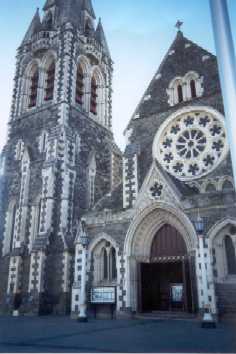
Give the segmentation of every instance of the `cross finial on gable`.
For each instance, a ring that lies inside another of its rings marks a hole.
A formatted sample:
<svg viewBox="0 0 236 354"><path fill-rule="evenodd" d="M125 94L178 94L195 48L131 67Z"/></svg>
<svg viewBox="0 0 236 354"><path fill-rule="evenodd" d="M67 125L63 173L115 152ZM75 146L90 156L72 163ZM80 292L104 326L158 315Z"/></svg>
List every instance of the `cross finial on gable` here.
<svg viewBox="0 0 236 354"><path fill-rule="evenodd" d="M178 20L175 26L178 30L179 31L180 31L182 26L183 26L183 22L179 20Z"/></svg>

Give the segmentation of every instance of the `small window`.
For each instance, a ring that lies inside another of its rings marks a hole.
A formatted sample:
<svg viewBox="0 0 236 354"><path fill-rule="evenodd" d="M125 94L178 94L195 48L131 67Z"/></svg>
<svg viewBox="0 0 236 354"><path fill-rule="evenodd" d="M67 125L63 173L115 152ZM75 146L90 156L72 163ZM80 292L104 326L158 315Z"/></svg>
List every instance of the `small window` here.
<svg viewBox="0 0 236 354"><path fill-rule="evenodd" d="M178 85L177 87L178 97L178 101L179 103L183 102L183 90L181 85Z"/></svg>
<svg viewBox="0 0 236 354"><path fill-rule="evenodd" d="M116 257L116 251L113 246L110 251L110 280L114 280L117 278L117 274Z"/></svg>
<svg viewBox="0 0 236 354"><path fill-rule="evenodd" d="M41 153L46 151L47 139L47 134L46 132L42 132L42 134L40 138L39 145L39 149Z"/></svg>
<svg viewBox="0 0 236 354"><path fill-rule="evenodd" d="M96 115L97 113L97 96L98 98L97 91L97 84L96 80L93 75L91 82L91 91L90 108L90 112Z"/></svg>
<svg viewBox="0 0 236 354"><path fill-rule="evenodd" d="M95 187L96 169L96 163L95 154L93 154L90 160L88 170L88 183L89 181L88 190L88 203L89 208L92 208L94 206L95 200Z"/></svg>
<svg viewBox="0 0 236 354"><path fill-rule="evenodd" d="M16 205L14 205L12 212L12 224L11 228L10 243L10 253L13 249L14 233L15 232L16 216Z"/></svg>
<svg viewBox="0 0 236 354"><path fill-rule="evenodd" d="M37 235L40 231L40 224L41 212L42 200L40 199L38 206L38 212L37 227Z"/></svg>
<svg viewBox="0 0 236 354"><path fill-rule="evenodd" d="M229 275L236 275L236 257L234 245L232 240L230 236L227 235L225 238L225 246L227 262L228 272Z"/></svg>
<svg viewBox="0 0 236 354"><path fill-rule="evenodd" d="M39 74L38 67L37 69L33 71L30 80L30 84L29 97L29 101L28 108L31 108L36 106L37 104L38 86L39 80Z"/></svg>
<svg viewBox="0 0 236 354"><path fill-rule="evenodd" d="M48 69L46 73L46 78L45 95L44 100L47 101L49 101L53 99L54 94L54 90L55 74L55 62L52 62Z"/></svg>
<svg viewBox="0 0 236 354"><path fill-rule="evenodd" d="M43 133L42 138L42 151L45 151L46 145L46 133Z"/></svg>
<svg viewBox="0 0 236 354"><path fill-rule="evenodd" d="M108 257L107 252L105 248L103 248L102 252L103 268L103 280L108 280Z"/></svg>
<svg viewBox="0 0 236 354"><path fill-rule="evenodd" d="M90 176L89 179L89 206L90 208L93 207L94 203L95 191L95 176Z"/></svg>
<svg viewBox="0 0 236 354"><path fill-rule="evenodd" d="M77 103L81 105L83 104L84 92L84 73L82 68L80 64L77 70L76 87L76 103Z"/></svg>
<svg viewBox="0 0 236 354"><path fill-rule="evenodd" d="M191 80L190 82L191 96L192 98L196 98L197 97L196 90L196 85L195 80Z"/></svg>

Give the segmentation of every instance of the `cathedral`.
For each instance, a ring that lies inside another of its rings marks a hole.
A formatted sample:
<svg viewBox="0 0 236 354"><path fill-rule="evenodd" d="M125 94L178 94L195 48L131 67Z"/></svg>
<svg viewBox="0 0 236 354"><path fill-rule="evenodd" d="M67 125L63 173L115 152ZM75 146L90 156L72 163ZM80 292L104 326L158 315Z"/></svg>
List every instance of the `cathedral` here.
<svg viewBox="0 0 236 354"><path fill-rule="evenodd" d="M103 318L135 317L141 314L168 313L199 315L207 311L216 316L236 312L236 202L230 154L226 136L224 112L216 57L186 37L179 28L173 42L135 110L125 130L126 146L122 153L114 141L112 126L112 88L113 62L101 20L97 21L91 0L46 0L42 18L37 10L17 52L13 94L7 141L1 154L0 177L0 314L12 314L16 294L18 294L19 312L26 315L65 314L77 318L82 310L92 317Z"/></svg>

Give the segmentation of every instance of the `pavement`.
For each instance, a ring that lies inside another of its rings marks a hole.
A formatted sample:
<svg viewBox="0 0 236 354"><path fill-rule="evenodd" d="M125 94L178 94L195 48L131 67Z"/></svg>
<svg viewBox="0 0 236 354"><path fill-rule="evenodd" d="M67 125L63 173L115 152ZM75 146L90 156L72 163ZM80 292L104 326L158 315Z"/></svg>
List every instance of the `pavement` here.
<svg viewBox="0 0 236 354"><path fill-rule="evenodd" d="M186 353L236 353L236 322L219 323L216 329L202 329L198 321L148 320L91 320L87 323L80 323L67 317L21 317L15 318L2 316L0 319L0 352L3 353L63 353L61 352L73 353L77 352L94 353L100 352L105 353L116 353L123 352L127 353L138 352L136 353L145 352L173 353L177 352Z"/></svg>

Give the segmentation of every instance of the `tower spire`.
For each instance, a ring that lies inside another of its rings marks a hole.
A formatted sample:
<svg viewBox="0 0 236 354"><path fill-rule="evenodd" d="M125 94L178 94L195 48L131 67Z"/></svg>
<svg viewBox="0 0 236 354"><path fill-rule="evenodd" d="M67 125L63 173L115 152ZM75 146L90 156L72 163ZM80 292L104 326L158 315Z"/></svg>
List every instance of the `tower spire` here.
<svg viewBox="0 0 236 354"><path fill-rule="evenodd" d="M41 27L41 21L39 13L39 8L37 8L36 12L27 31L23 40L22 43L23 44L31 39L32 35L40 31Z"/></svg>
<svg viewBox="0 0 236 354"><path fill-rule="evenodd" d="M95 37L100 44L101 44L106 54L110 57L110 53L109 49L105 35L102 23L101 18L99 18L98 25L95 33Z"/></svg>

